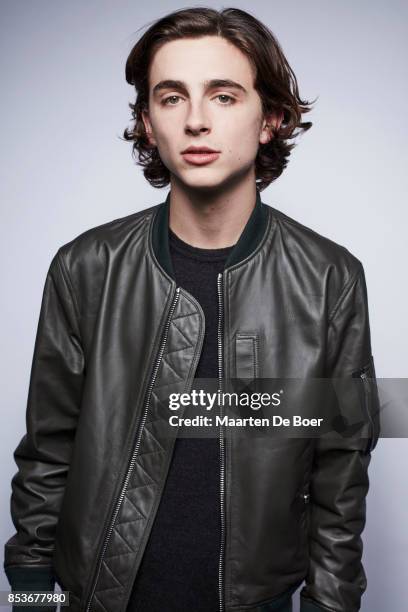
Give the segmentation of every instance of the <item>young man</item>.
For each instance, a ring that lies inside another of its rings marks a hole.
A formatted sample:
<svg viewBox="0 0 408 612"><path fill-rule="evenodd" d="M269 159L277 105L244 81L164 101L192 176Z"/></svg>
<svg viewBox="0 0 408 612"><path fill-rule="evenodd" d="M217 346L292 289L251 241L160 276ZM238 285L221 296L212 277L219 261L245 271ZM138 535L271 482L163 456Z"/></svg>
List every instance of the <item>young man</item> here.
<svg viewBox="0 0 408 612"><path fill-rule="evenodd" d="M191 391L195 378L215 378L221 386L231 378L375 378L363 266L350 252L262 202L259 193L281 174L286 164L295 130L311 127L300 118L310 107L300 99L295 77L272 33L247 12L196 8L178 11L154 23L136 44L127 60L126 77L139 93L133 107L134 129L125 131L151 185L171 187L164 203L86 231L58 250L51 263L45 286L30 383L26 434L14 453L19 472L14 476L11 509L17 532L5 546L5 570L13 589L53 589L55 579L70 595L70 609L76 612L291 611L293 592L306 580L301 595L301 612L357 612L366 583L361 561L368 464L379 433L375 420L370 422L369 437L234 438L222 424L217 438L172 437L167 408L170 394ZM364 405L373 419L377 399L364 385Z"/></svg>

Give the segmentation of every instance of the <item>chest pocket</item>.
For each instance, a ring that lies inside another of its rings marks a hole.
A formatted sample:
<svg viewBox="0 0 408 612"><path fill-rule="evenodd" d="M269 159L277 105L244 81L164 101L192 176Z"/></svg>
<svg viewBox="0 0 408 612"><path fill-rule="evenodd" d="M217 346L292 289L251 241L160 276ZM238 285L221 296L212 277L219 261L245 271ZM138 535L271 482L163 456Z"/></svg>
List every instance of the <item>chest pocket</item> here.
<svg viewBox="0 0 408 612"><path fill-rule="evenodd" d="M257 333L237 333L235 337L235 375L237 379L246 379L248 383L259 377L259 338Z"/></svg>

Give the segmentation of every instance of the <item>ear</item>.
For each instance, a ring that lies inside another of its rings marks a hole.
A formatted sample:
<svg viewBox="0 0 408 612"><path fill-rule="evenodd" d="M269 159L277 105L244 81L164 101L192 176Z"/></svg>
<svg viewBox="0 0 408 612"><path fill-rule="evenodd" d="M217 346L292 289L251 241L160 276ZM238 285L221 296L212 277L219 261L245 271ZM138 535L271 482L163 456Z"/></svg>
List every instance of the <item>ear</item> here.
<svg viewBox="0 0 408 612"><path fill-rule="evenodd" d="M156 141L153 135L153 131L152 126L147 108L146 110L141 111L142 121L143 121L147 137L149 141L149 143L152 147L156 146Z"/></svg>
<svg viewBox="0 0 408 612"><path fill-rule="evenodd" d="M273 137L272 126L277 130L279 129L284 117L283 111L272 113L265 117L263 121L261 130L259 140L261 144L265 144L269 142Z"/></svg>

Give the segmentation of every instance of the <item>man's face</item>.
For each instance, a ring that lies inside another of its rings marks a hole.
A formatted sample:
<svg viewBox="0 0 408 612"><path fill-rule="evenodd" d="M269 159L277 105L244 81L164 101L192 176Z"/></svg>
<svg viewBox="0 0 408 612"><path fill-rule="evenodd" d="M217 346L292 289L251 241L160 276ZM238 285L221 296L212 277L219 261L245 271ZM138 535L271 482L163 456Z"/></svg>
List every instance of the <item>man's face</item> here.
<svg viewBox="0 0 408 612"><path fill-rule="evenodd" d="M172 175L191 188L207 188L218 187L228 180L252 173L255 181L254 161L260 144L270 140L270 128L265 126L268 122L263 118L260 98L253 86L254 74L248 59L240 50L223 38L215 36L206 36L198 39L186 38L165 43L154 55L149 72L149 113L143 113L143 120L151 142L157 146L161 159ZM185 155L181 153L190 146L204 146L219 152L218 156L207 157L197 154ZM216 80L230 81L230 83L215 83Z"/></svg>

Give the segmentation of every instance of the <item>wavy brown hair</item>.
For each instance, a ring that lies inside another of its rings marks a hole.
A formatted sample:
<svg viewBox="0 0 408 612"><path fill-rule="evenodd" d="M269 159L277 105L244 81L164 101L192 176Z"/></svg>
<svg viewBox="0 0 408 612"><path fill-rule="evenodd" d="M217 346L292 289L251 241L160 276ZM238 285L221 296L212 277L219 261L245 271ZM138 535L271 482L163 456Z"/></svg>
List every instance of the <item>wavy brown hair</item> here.
<svg viewBox="0 0 408 612"><path fill-rule="evenodd" d="M276 38L268 28L248 12L234 8L227 8L220 11L204 7L195 7L175 11L154 22L133 47L126 61L126 81L135 87L137 94L135 104L129 103L134 123L131 129L126 128L123 135L125 140L133 142L132 155L143 168L144 175L153 187L162 188L170 183L170 172L161 160L157 147L149 143L142 118L142 110L147 110L149 95L148 72L154 53L163 45L173 40L183 38L195 38L210 35L222 36L245 54L255 71L254 87L260 96L264 116L272 113L283 114L283 119L279 128L271 127L273 137L268 143L260 144L255 161L256 182L259 190L263 190L283 172L295 143L289 141L312 126L312 122L302 122L302 114L309 112L313 103L300 98L296 78Z"/></svg>

